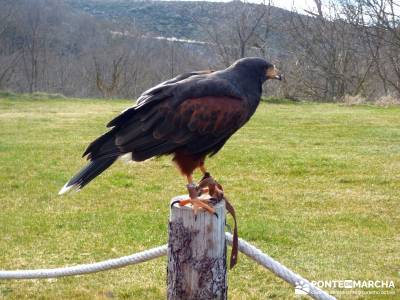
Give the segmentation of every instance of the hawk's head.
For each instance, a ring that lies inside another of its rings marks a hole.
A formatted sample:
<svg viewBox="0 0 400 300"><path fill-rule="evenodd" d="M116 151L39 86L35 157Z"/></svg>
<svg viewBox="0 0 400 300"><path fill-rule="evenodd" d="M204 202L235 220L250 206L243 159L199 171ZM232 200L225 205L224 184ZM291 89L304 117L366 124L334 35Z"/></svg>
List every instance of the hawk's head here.
<svg viewBox="0 0 400 300"><path fill-rule="evenodd" d="M283 76L276 67L272 64L261 58L253 57L245 58L236 61L232 66L233 68L241 70L242 72L246 72L249 76L256 76L263 82L269 79L273 79L282 80Z"/></svg>

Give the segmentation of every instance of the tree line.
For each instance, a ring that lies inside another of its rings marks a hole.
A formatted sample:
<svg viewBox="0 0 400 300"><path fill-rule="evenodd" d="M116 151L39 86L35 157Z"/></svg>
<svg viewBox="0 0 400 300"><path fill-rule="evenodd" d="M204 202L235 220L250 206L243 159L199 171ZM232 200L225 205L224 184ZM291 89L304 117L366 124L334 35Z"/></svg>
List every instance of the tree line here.
<svg viewBox="0 0 400 300"><path fill-rule="evenodd" d="M294 99L309 99L319 101L339 101L348 95L374 99L389 95L400 99L400 4L393 0L350 0L328 1L315 0L310 10L289 12L275 9L271 3L255 4L236 1L225 4L221 10L208 13L215 14L214 18L205 20L188 11L180 12L192 18L192 22L202 30L205 38L198 42L156 38L131 22L117 22L96 18L82 11L70 8L66 2L51 0L0 0L0 89L31 93L41 91L79 97L135 98L143 91L159 82L187 71L205 69L219 69L227 66L237 59L248 56L260 56L276 63L286 76L285 83L268 85L267 94Z"/></svg>

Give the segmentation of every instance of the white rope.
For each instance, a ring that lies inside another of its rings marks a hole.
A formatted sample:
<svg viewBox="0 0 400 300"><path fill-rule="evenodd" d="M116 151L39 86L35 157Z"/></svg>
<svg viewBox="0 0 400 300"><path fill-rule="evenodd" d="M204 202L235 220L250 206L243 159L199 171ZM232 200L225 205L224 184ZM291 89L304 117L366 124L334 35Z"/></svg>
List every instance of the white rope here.
<svg viewBox="0 0 400 300"><path fill-rule="evenodd" d="M0 271L0 280L9 279L25 279L48 278L53 278L67 276L79 275L123 267L129 265L136 264L166 255L168 246L165 245L131 255L90 264L85 264L61 268L47 269L26 270ZM309 289L309 295L313 298L319 300L332 300L337 299L311 284L310 282L273 259L254 246L239 238L238 246L240 251L271 271L278 276L295 287L301 282L303 286ZM233 237L230 233L226 233L226 238L229 244L232 244Z"/></svg>
<svg viewBox="0 0 400 300"><path fill-rule="evenodd" d="M0 279L23 279L46 278L53 278L57 277L79 275L123 267L128 265L137 264L143 262L166 255L167 253L167 245L161 246L131 255L90 264L84 264L62 268L46 269L26 270L4 271L0 271Z"/></svg>
<svg viewBox="0 0 400 300"><path fill-rule="evenodd" d="M269 256L265 254L260 250L254 246L243 240L239 238L238 247L240 251L261 265L268 269L276 275L290 284L295 287L301 283L302 283L302 287L309 290L308 294L314 299L321 300L332 300L337 299L312 284L307 280L292 271ZM229 244L232 245L233 238L232 234L226 232L226 238Z"/></svg>

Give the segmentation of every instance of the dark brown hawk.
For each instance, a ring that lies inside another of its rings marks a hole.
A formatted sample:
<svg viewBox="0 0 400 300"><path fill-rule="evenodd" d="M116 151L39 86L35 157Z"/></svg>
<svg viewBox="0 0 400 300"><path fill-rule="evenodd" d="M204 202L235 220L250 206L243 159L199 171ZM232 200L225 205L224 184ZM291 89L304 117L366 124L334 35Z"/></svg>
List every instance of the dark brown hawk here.
<svg viewBox="0 0 400 300"><path fill-rule="evenodd" d="M82 156L87 156L89 163L69 181L65 185L60 192L60 195L72 189L80 189L109 167L121 156L125 154L131 154L132 160L139 162L157 156L172 154L173 158L180 170L187 178L190 197L189 202L196 208L204 208L210 212L214 212L213 208L198 199L193 191L195 187L192 176L194 169L199 168L206 177L208 173L204 165L206 156L212 156L218 152L230 137L250 119L259 104L262 91L262 84L268 79L282 79L275 66L260 58L245 58L237 61L228 68L218 71L200 71L183 74L162 83L144 92L137 101L136 105L127 109L114 119L108 123L109 131L92 142Z"/></svg>

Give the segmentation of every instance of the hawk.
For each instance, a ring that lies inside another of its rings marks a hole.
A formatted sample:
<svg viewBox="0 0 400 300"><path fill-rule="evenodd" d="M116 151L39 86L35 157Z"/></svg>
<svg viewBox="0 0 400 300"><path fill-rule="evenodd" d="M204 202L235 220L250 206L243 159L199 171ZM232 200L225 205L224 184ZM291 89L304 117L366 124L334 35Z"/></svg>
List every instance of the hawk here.
<svg viewBox="0 0 400 300"><path fill-rule="evenodd" d="M232 135L246 123L254 113L260 101L263 83L269 79L283 79L276 67L262 58L244 58L237 61L227 68L219 71L197 71L183 74L162 83L144 92L138 99L135 105L125 110L119 115L108 123L110 130L92 142L83 154L89 160L88 164L66 183L58 194L63 194L74 189L80 189L108 168L122 155L129 154L133 161L139 162L155 157L170 154L180 171L187 179L190 199L181 201L181 206L190 203L195 210L201 208L211 213L215 212L213 208L198 197L199 193L193 179L193 171L199 167L205 179L210 176L205 166L206 157L215 155Z"/></svg>

